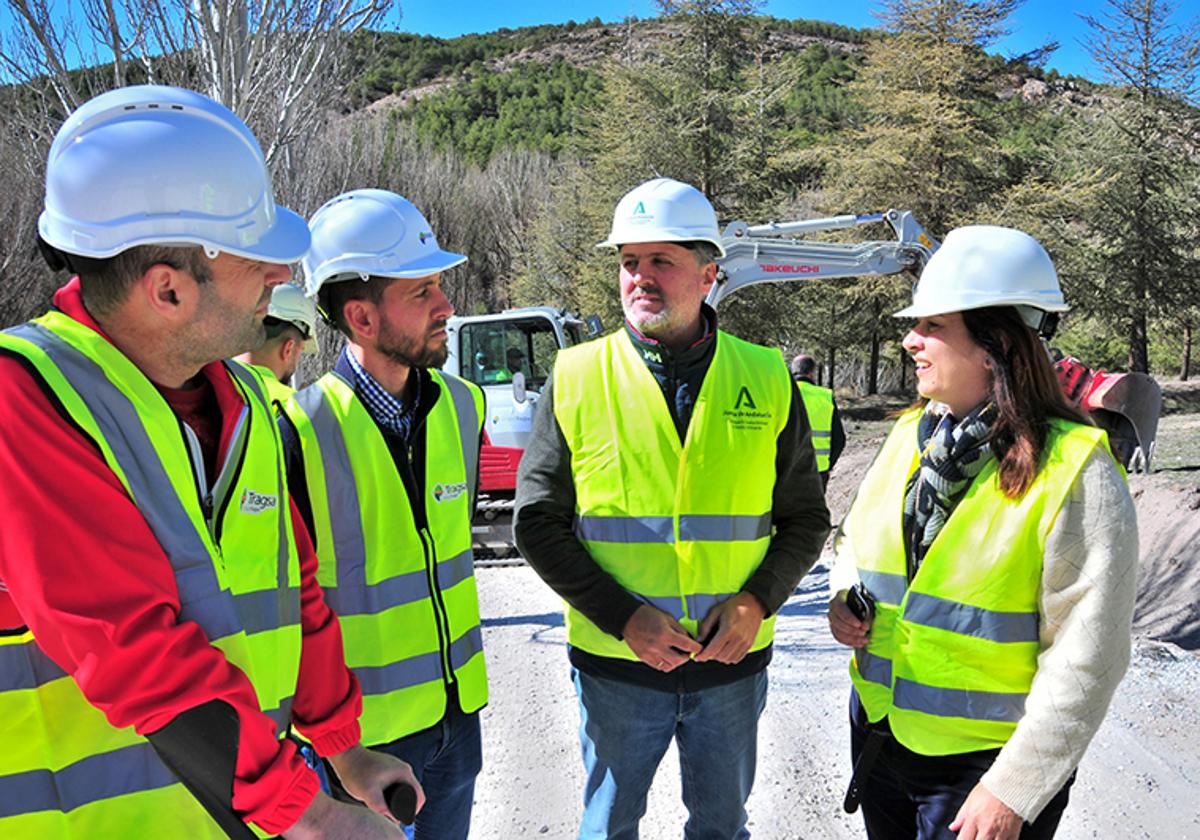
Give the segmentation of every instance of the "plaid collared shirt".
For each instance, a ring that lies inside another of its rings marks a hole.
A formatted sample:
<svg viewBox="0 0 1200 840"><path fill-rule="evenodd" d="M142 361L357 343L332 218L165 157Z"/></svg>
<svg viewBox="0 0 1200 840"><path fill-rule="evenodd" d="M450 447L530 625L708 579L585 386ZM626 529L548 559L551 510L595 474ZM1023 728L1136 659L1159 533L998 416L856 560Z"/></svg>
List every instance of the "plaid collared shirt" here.
<svg viewBox="0 0 1200 840"><path fill-rule="evenodd" d="M401 438L406 444L410 442L413 418L420 403L421 393L421 378L419 374L415 377L415 387L411 402L407 406L384 389L361 365L347 346L343 352L355 376L355 389L365 405L369 413L379 426Z"/></svg>

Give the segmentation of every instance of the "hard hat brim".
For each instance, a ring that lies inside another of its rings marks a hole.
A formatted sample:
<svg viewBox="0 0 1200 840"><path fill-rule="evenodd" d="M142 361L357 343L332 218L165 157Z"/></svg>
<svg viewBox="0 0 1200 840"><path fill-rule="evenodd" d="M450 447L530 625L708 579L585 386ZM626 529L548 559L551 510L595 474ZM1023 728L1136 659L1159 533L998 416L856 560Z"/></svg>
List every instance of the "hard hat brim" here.
<svg viewBox="0 0 1200 840"><path fill-rule="evenodd" d="M1069 312L1070 306L1062 302L1036 301L1027 296L1011 299L990 299L975 305L965 305L961 304L951 307L928 303L915 303L903 309L893 313L893 318L917 318L941 315L973 309L1001 306L1026 306L1049 312Z"/></svg>
<svg viewBox="0 0 1200 840"><path fill-rule="evenodd" d="M643 244L649 242L668 242L672 243L691 242L705 242L714 246L718 253L718 258L723 258L727 255L725 249L720 240L705 236L684 233L674 234L658 229L651 238L643 239L625 239L617 243L610 238L594 246L599 249L619 250L623 245L634 244Z"/></svg>
<svg viewBox="0 0 1200 840"><path fill-rule="evenodd" d="M250 259L282 264L288 264L300 261L307 253L311 244L311 233L305 220L298 214L287 208L277 204L275 225L269 230L265 236L252 246L241 247L213 242L205 244L225 252Z"/></svg>

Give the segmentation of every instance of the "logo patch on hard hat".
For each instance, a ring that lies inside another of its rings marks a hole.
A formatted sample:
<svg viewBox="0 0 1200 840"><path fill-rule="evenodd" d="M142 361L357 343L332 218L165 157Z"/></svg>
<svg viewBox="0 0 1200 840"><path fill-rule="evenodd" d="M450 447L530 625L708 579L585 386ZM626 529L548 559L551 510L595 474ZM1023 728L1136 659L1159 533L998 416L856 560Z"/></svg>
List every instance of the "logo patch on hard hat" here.
<svg viewBox="0 0 1200 840"><path fill-rule="evenodd" d="M277 496L258 493L247 488L242 493L239 504L239 509L242 513L251 514L257 514L277 507Z"/></svg>
<svg viewBox="0 0 1200 840"><path fill-rule="evenodd" d="M426 244L428 240L432 239L434 235L430 232L427 231L419 233L419 240L422 245Z"/></svg>

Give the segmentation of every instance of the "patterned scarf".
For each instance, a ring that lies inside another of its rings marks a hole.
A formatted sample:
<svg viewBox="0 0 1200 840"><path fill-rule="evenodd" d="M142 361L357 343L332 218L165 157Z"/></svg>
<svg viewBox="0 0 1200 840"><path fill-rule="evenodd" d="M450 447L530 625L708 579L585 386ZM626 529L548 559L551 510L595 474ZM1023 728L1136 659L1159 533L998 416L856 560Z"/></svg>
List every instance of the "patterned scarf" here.
<svg viewBox="0 0 1200 840"><path fill-rule="evenodd" d="M959 423L948 411L940 413L927 409L918 422L918 443L921 454L919 467L909 481L905 498L903 520L909 581L914 577L929 548L959 502L965 495L973 480L993 457L989 436L997 411L990 401L979 405Z"/></svg>

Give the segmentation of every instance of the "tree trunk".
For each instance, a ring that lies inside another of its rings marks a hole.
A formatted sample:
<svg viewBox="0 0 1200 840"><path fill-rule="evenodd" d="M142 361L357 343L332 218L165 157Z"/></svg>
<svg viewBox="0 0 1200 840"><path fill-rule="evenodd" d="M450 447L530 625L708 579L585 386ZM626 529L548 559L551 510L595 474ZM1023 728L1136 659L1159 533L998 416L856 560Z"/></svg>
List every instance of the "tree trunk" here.
<svg viewBox="0 0 1200 840"><path fill-rule="evenodd" d="M908 355L901 346L898 354L899 370L899 389L902 394L907 390L907 367Z"/></svg>
<svg viewBox="0 0 1200 840"><path fill-rule="evenodd" d="M828 360L827 364L828 374L828 384L824 387L834 388L835 374L836 350L831 344L828 350Z"/></svg>
<svg viewBox="0 0 1200 840"><path fill-rule="evenodd" d="M878 373L880 358L880 342L878 332L872 332L871 336L870 351L870 358L868 374L867 395L874 395L878 393Z"/></svg>
<svg viewBox="0 0 1200 840"><path fill-rule="evenodd" d="M1143 313L1136 314L1130 324L1129 368L1131 372L1149 373L1148 348L1148 338L1147 319Z"/></svg>
<svg viewBox="0 0 1200 840"><path fill-rule="evenodd" d="M1190 324L1184 324L1183 347L1180 377L1181 381L1187 381L1190 376L1190 370L1192 347L1192 328Z"/></svg>

